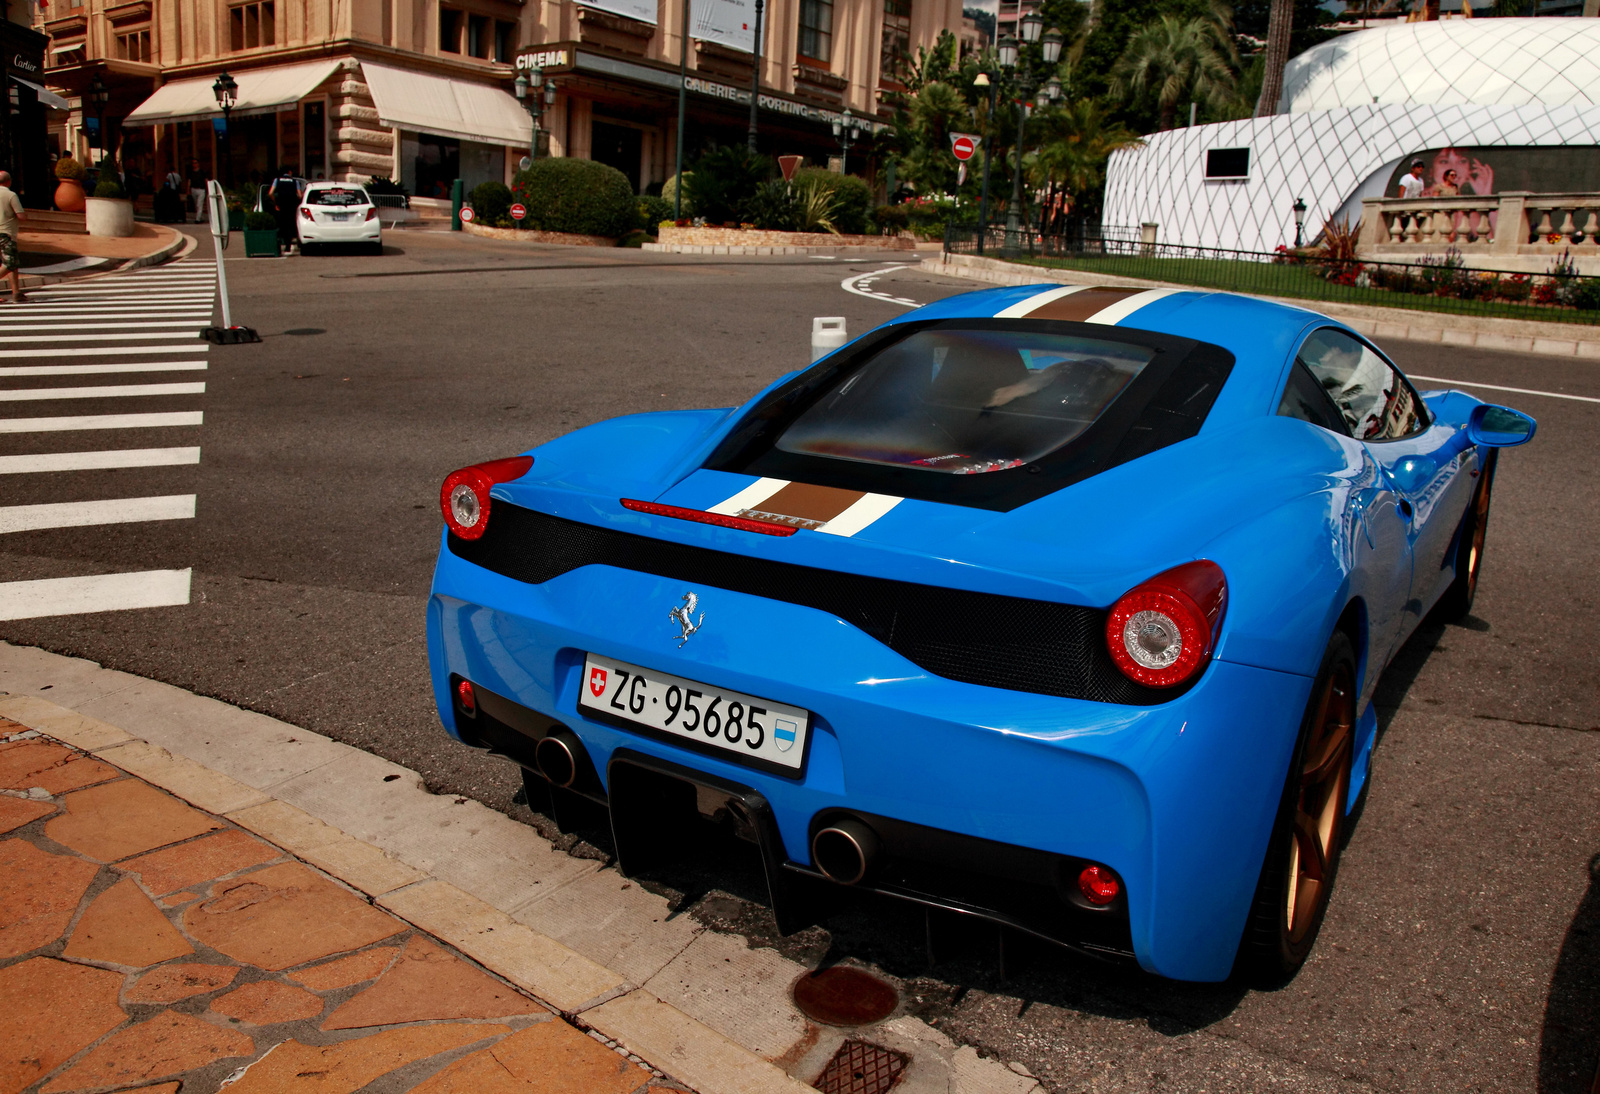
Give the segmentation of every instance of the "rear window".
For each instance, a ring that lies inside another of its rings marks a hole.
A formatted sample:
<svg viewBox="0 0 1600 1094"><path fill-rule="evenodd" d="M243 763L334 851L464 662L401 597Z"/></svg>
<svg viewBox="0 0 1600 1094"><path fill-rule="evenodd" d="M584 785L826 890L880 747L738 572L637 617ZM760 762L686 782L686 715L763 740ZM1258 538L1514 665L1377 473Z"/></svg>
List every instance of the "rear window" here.
<svg viewBox="0 0 1600 1094"><path fill-rule="evenodd" d="M952 475L976 475L1022 467L1069 443L1089 429L1142 372L1156 353L1151 347L1058 333L1022 330L941 330L923 330L888 346L828 390L776 438L775 448L787 453L918 469Z"/></svg>
<svg viewBox="0 0 1600 1094"><path fill-rule="evenodd" d="M328 188L312 189L307 192L304 198L305 203L311 205L336 206L349 206L370 204L369 198L363 189L356 187L351 188Z"/></svg>

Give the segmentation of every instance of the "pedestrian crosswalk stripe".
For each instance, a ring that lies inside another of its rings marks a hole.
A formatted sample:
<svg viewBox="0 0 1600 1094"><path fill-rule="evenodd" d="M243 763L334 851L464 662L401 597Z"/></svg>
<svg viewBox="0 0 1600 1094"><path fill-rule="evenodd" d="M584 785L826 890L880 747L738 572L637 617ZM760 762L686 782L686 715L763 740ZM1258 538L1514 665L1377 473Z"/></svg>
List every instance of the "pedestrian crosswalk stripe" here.
<svg viewBox="0 0 1600 1094"><path fill-rule="evenodd" d="M164 570L6 582L0 583L0 620L13 620L142 608L185 605L190 601L192 569Z"/></svg>
<svg viewBox="0 0 1600 1094"><path fill-rule="evenodd" d="M123 334L117 333L102 333L77 335L73 341L104 341L150 339L190 339L196 336L186 330L173 332L155 331ZM37 341L60 341L60 335L8 335L0 337L0 343L13 343Z"/></svg>
<svg viewBox="0 0 1600 1094"><path fill-rule="evenodd" d="M5 350L7 358L85 356L91 355L100 356L111 354L158 354L181 353L207 353L210 347L193 335L185 335L195 339L198 344L192 346L182 345L116 346L57 348L16 348Z"/></svg>
<svg viewBox="0 0 1600 1094"><path fill-rule="evenodd" d="M0 390L0 402L13 401L42 401L99 398L167 396L204 394L206 386L204 382L176 382L171 383L35 388Z"/></svg>
<svg viewBox="0 0 1600 1094"><path fill-rule="evenodd" d="M208 370L208 363L203 360L155 362L129 362L75 365L52 365L0 367L0 381L7 376L33 376L78 375L120 373L151 373Z"/></svg>
<svg viewBox="0 0 1600 1094"><path fill-rule="evenodd" d="M44 473L85 470L199 464L200 447L155 448L14 455L0 457L0 474Z"/></svg>
<svg viewBox="0 0 1600 1094"><path fill-rule="evenodd" d="M0 534L58 528L96 526L117 523L127 523L194 518L196 495L190 494L164 496L10 506L0 506Z"/></svg>
<svg viewBox="0 0 1600 1094"><path fill-rule="evenodd" d="M101 309L90 311L47 311L28 314L0 313L0 325L24 325L50 323L68 319L90 319L109 320L123 317L138 318L207 319L211 313L210 309L198 306L171 309L131 308L120 311Z"/></svg>
<svg viewBox="0 0 1600 1094"><path fill-rule="evenodd" d="M0 418L0 434L111 429L197 426L203 425L203 411L186 411L23 418Z"/></svg>
<svg viewBox="0 0 1600 1094"><path fill-rule="evenodd" d="M206 325L205 319L174 319L169 321L139 322L68 323L38 323L16 326L0 326L0 330L11 332L24 332L28 335L38 332L83 331L99 332L125 330L181 328L187 330L196 330ZM171 337L170 333L160 333L155 337Z"/></svg>

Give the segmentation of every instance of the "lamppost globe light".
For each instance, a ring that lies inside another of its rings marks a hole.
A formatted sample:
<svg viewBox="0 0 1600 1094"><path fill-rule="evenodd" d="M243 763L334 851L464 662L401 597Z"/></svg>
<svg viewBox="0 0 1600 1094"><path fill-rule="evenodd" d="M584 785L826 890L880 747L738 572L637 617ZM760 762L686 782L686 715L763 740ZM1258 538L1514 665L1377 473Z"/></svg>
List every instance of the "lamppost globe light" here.
<svg viewBox="0 0 1600 1094"><path fill-rule="evenodd" d="M225 113L231 110L235 104L238 86L236 81L225 69L218 77L213 85L214 94L219 105Z"/></svg>
<svg viewBox="0 0 1600 1094"><path fill-rule="evenodd" d="M1052 103L1058 101L1061 97L1063 89L1061 84L1058 78L1052 76L1046 84L1046 91L1048 98Z"/></svg>
<svg viewBox="0 0 1600 1094"><path fill-rule="evenodd" d="M557 96L557 90L554 80L545 83L544 88L544 95L546 106L553 106Z"/></svg>
<svg viewBox="0 0 1600 1094"><path fill-rule="evenodd" d="M542 67L538 66L534 66L527 71L529 86L534 89L540 88L544 81Z"/></svg>
<svg viewBox="0 0 1600 1094"><path fill-rule="evenodd" d="M837 120L833 121L831 126L833 134L836 138L841 136L843 127L841 122Z"/></svg>
<svg viewBox="0 0 1600 1094"><path fill-rule="evenodd" d="M515 96L520 102L526 99L528 91L529 83L527 76L523 73L519 73L514 82L514 92Z"/></svg>
<svg viewBox="0 0 1600 1094"><path fill-rule="evenodd" d="M1024 42L1031 44L1038 42L1043 28L1043 19L1036 10L1024 16L1020 22L1021 34Z"/></svg>
<svg viewBox="0 0 1600 1094"><path fill-rule="evenodd" d="M1059 59L1064 41L1064 37L1058 29L1052 28L1043 35L1042 46L1042 53L1044 62L1049 65L1055 65Z"/></svg>
<svg viewBox="0 0 1600 1094"><path fill-rule="evenodd" d="M992 85L988 73L980 71L975 78L973 83L973 87L986 88Z"/></svg>
<svg viewBox="0 0 1600 1094"><path fill-rule="evenodd" d="M1012 68L1016 65L1018 53L1017 39L1008 35L1001 38L998 47L998 56L1001 65L1008 69Z"/></svg>

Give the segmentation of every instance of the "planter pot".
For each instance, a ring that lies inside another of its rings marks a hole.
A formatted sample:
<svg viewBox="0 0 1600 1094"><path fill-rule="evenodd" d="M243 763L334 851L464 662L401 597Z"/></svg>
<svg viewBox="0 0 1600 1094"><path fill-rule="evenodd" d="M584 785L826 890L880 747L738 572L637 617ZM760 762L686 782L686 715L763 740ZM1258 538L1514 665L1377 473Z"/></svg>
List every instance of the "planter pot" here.
<svg viewBox="0 0 1600 1094"><path fill-rule="evenodd" d="M246 257L275 257L279 256L278 237L276 229L246 229L242 231L244 240Z"/></svg>
<svg viewBox="0 0 1600 1094"><path fill-rule="evenodd" d="M244 230L245 211L241 208L235 207L230 207L228 215L228 230L231 232L240 232Z"/></svg>
<svg viewBox="0 0 1600 1094"><path fill-rule="evenodd" d="M54 202L58 210L65 212L85 212L86 195L81 183L74 179L60 179L54 197Z"/></svg>
<svg viewBox="0 0 1600 1094"><path fill-rule="evenodd" d="M133 202L128 199L89 197L85 199L85 225L90 236L123 238L133 235L135 225Z"/></svg>

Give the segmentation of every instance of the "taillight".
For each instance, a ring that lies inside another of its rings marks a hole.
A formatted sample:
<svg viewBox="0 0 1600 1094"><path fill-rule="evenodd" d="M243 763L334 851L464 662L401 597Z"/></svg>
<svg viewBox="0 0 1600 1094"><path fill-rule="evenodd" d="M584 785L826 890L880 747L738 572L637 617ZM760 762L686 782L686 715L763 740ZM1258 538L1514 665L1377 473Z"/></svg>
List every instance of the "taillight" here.
<svg viewBox="0 0 1600 1094"><path fill-rule="evenodd" d="M299 209L299 214L300 218L308 222L314 221L313 215L310 209L306 206L302 205Z"/></svg>
<svg viewBox="0 0 1600 1094"><path fill-rule="evenodd" d="M535 461L529 456L518 456L474 465L454 471L444 480L440 495L440 503L445 521L451 532L460 538L471 540L479 539L485 532L490 510L490 491L493 485L514 480L526 474Z"/></svg>
<svg viewBox="0 0 1600 1094"><path fill-rule="evenodd" d="M1124 594L1112 608L1107 621L1106 639L1111 657L1119 669L1132 680L1147 686L1161 688L1178 686L1199 672L1210 658L1226 605L1227 589L1223 571L1213 562L1202 560L1185 564L1152 577Z"/></svg>
<svg viewBox="0 0 1600 1094"><path fill-rule="evenodd" d="M374 206L367 209L364 219L368 221L375 219L377 215L377 207Z"/></svg>
<svg viewBox="0 0 1600 1094"><path fill-rule="evenodd" d="M470 716L476 716L476 698L473 686L468 680L460 680L457 686L457 699L464 713Z"/></svg>
<svg viewBox="0 0 1600 1094"><path fill-rule="evenodd" d="M1078 878L1079 890L1090 904L1101 907L1111 904L1120 895L1121 889L1119 880L1109 868L1095 864L1091 864L1082 870Z"/></svg>

